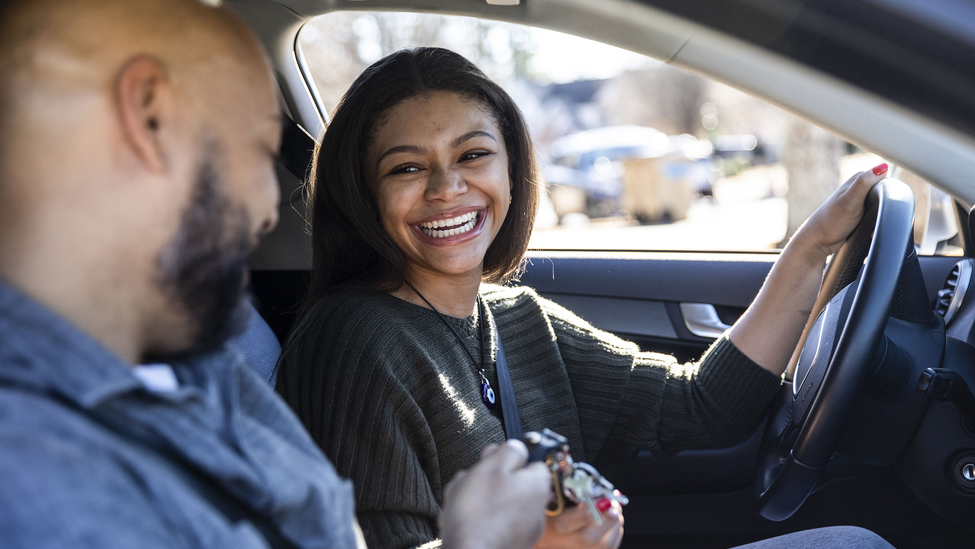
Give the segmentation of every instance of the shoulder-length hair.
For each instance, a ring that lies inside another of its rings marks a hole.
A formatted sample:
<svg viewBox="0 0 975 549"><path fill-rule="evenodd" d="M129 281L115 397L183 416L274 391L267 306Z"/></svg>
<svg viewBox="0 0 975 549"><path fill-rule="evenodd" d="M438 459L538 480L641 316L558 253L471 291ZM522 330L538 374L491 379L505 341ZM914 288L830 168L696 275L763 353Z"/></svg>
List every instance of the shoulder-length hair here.
<svg viewBox="0 0 975 549"><path fill-rule="evenodd" d="M511 205L499 233L486 252L482 276L485 281L503 283L517 277L530 235L538 205L538 174L534 150L524 118L510 96L464 57L447 49L423 47L395 52L371 65L357 78L341 100L321 141L315 150L309 188L309 213L312 230L313 260L310 288L306 304L311 304L331 288L341 285L363 286L389 291L400 287L409 277L408 264L400 250L377 221L377 207L364 179L364 159L377 125L389 110L405 100L432 91L452 92L481 104L492 114L501 132L509 161L509 176L512 182Z"/></svg>

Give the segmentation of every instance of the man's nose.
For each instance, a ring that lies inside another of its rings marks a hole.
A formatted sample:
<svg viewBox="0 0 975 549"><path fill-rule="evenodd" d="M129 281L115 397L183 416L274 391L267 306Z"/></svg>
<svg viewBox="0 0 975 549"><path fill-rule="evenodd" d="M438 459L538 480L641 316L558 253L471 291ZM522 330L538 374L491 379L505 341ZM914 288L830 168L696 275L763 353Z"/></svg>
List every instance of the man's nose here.
<svg viewBox="0 0 975 549"><path fill-rule="evenodd" d="M279 214L276 208L272 214L266 217L264 221L261 225L259 229L259 233L263 236L269 233L277 226L279 219Z"/></svg>
<svg viewBox="0 0 975 549"><path fill-rule="evenodd" d="M268 201L268 206L265 210L264 219L259 228L259 234L263 236L268 234L277 226L279 219L279 215L280 199L281 195L279 183L275 177L271 183L269 190L270 198Z"/></svg>
<svg viewBox="0 0 975 549"><path fill-rule="evenodd" d="M425 194L426 200L441 200L448 201L467 191L467 185L465 180L457 171L446 169L433 169L428 179Z"/></svg>

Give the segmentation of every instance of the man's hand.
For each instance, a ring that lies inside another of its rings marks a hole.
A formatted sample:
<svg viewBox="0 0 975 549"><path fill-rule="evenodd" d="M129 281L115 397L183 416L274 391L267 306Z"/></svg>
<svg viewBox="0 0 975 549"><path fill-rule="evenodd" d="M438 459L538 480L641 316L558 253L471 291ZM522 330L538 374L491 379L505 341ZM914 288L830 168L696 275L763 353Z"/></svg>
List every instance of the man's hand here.
<svg viewBox="0 0 975 549"><path fill-rule="evenodd" d="M524 467L528 454L524 445L519 441L509 441L499 446L489 446L482 452L481 459L471 470L460 472L446 487L442 512L440 516L442 544L443 549L529 549L537 542L545 527L545 508L551 488L548 471L541 462Z"/></svg>
<svg viewBox="0 0 975 549"><path fill-rule="evenodd" d="M577 505L567 509L558 516L548 518L544 534L536 545L536 549L567 549L571 548L602 549L615 549L620 545L623 533L623 524L622 509L618 502L613 501L611 507L602 513L603 521L602 525L597 525L585 505Z"/></svg>

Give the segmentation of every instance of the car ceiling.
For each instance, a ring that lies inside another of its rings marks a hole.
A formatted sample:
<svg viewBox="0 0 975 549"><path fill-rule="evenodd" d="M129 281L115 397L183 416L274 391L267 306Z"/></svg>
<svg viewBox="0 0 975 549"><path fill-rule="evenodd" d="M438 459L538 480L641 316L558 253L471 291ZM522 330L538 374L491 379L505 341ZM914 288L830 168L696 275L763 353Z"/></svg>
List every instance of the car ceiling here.
<svg viewBox="0 0 975 549"><path fill-rule="evenodd" d="M975 12L975 6L955 0L719 0L696 2L679 0L522 0L518 6L489 5L485 0L227 0L252 26L271 53L282 87L283 100L294 118L315 136L323 126L310 91L305 88L294 52L295 34L305 20L314 15L340 10L413 11L475 16L553 29L633 50L739 88L808 119L925 177L969 206L975 203L975 70Z"/></svg>

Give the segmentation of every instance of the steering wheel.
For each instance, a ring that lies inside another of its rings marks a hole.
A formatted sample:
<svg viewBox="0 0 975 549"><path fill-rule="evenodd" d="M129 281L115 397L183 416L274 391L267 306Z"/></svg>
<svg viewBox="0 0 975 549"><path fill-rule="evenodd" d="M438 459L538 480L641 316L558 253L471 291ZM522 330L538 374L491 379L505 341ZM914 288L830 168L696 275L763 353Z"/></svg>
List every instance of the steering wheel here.
<svg viewBox="0 0 975 549"><path fill-rule="evenodd" d="M876 185L869 193L861 221L828 264L819 297L813 311L819 313L808 322L784 377L783 389L775 400L759 456L756 489L760 515L771 520L783 520L790 517L808 497L829 463L858 396L876 365L878 352L905 258L913 253L914 198L911 189L900 181L888 179Z"/></svg>

